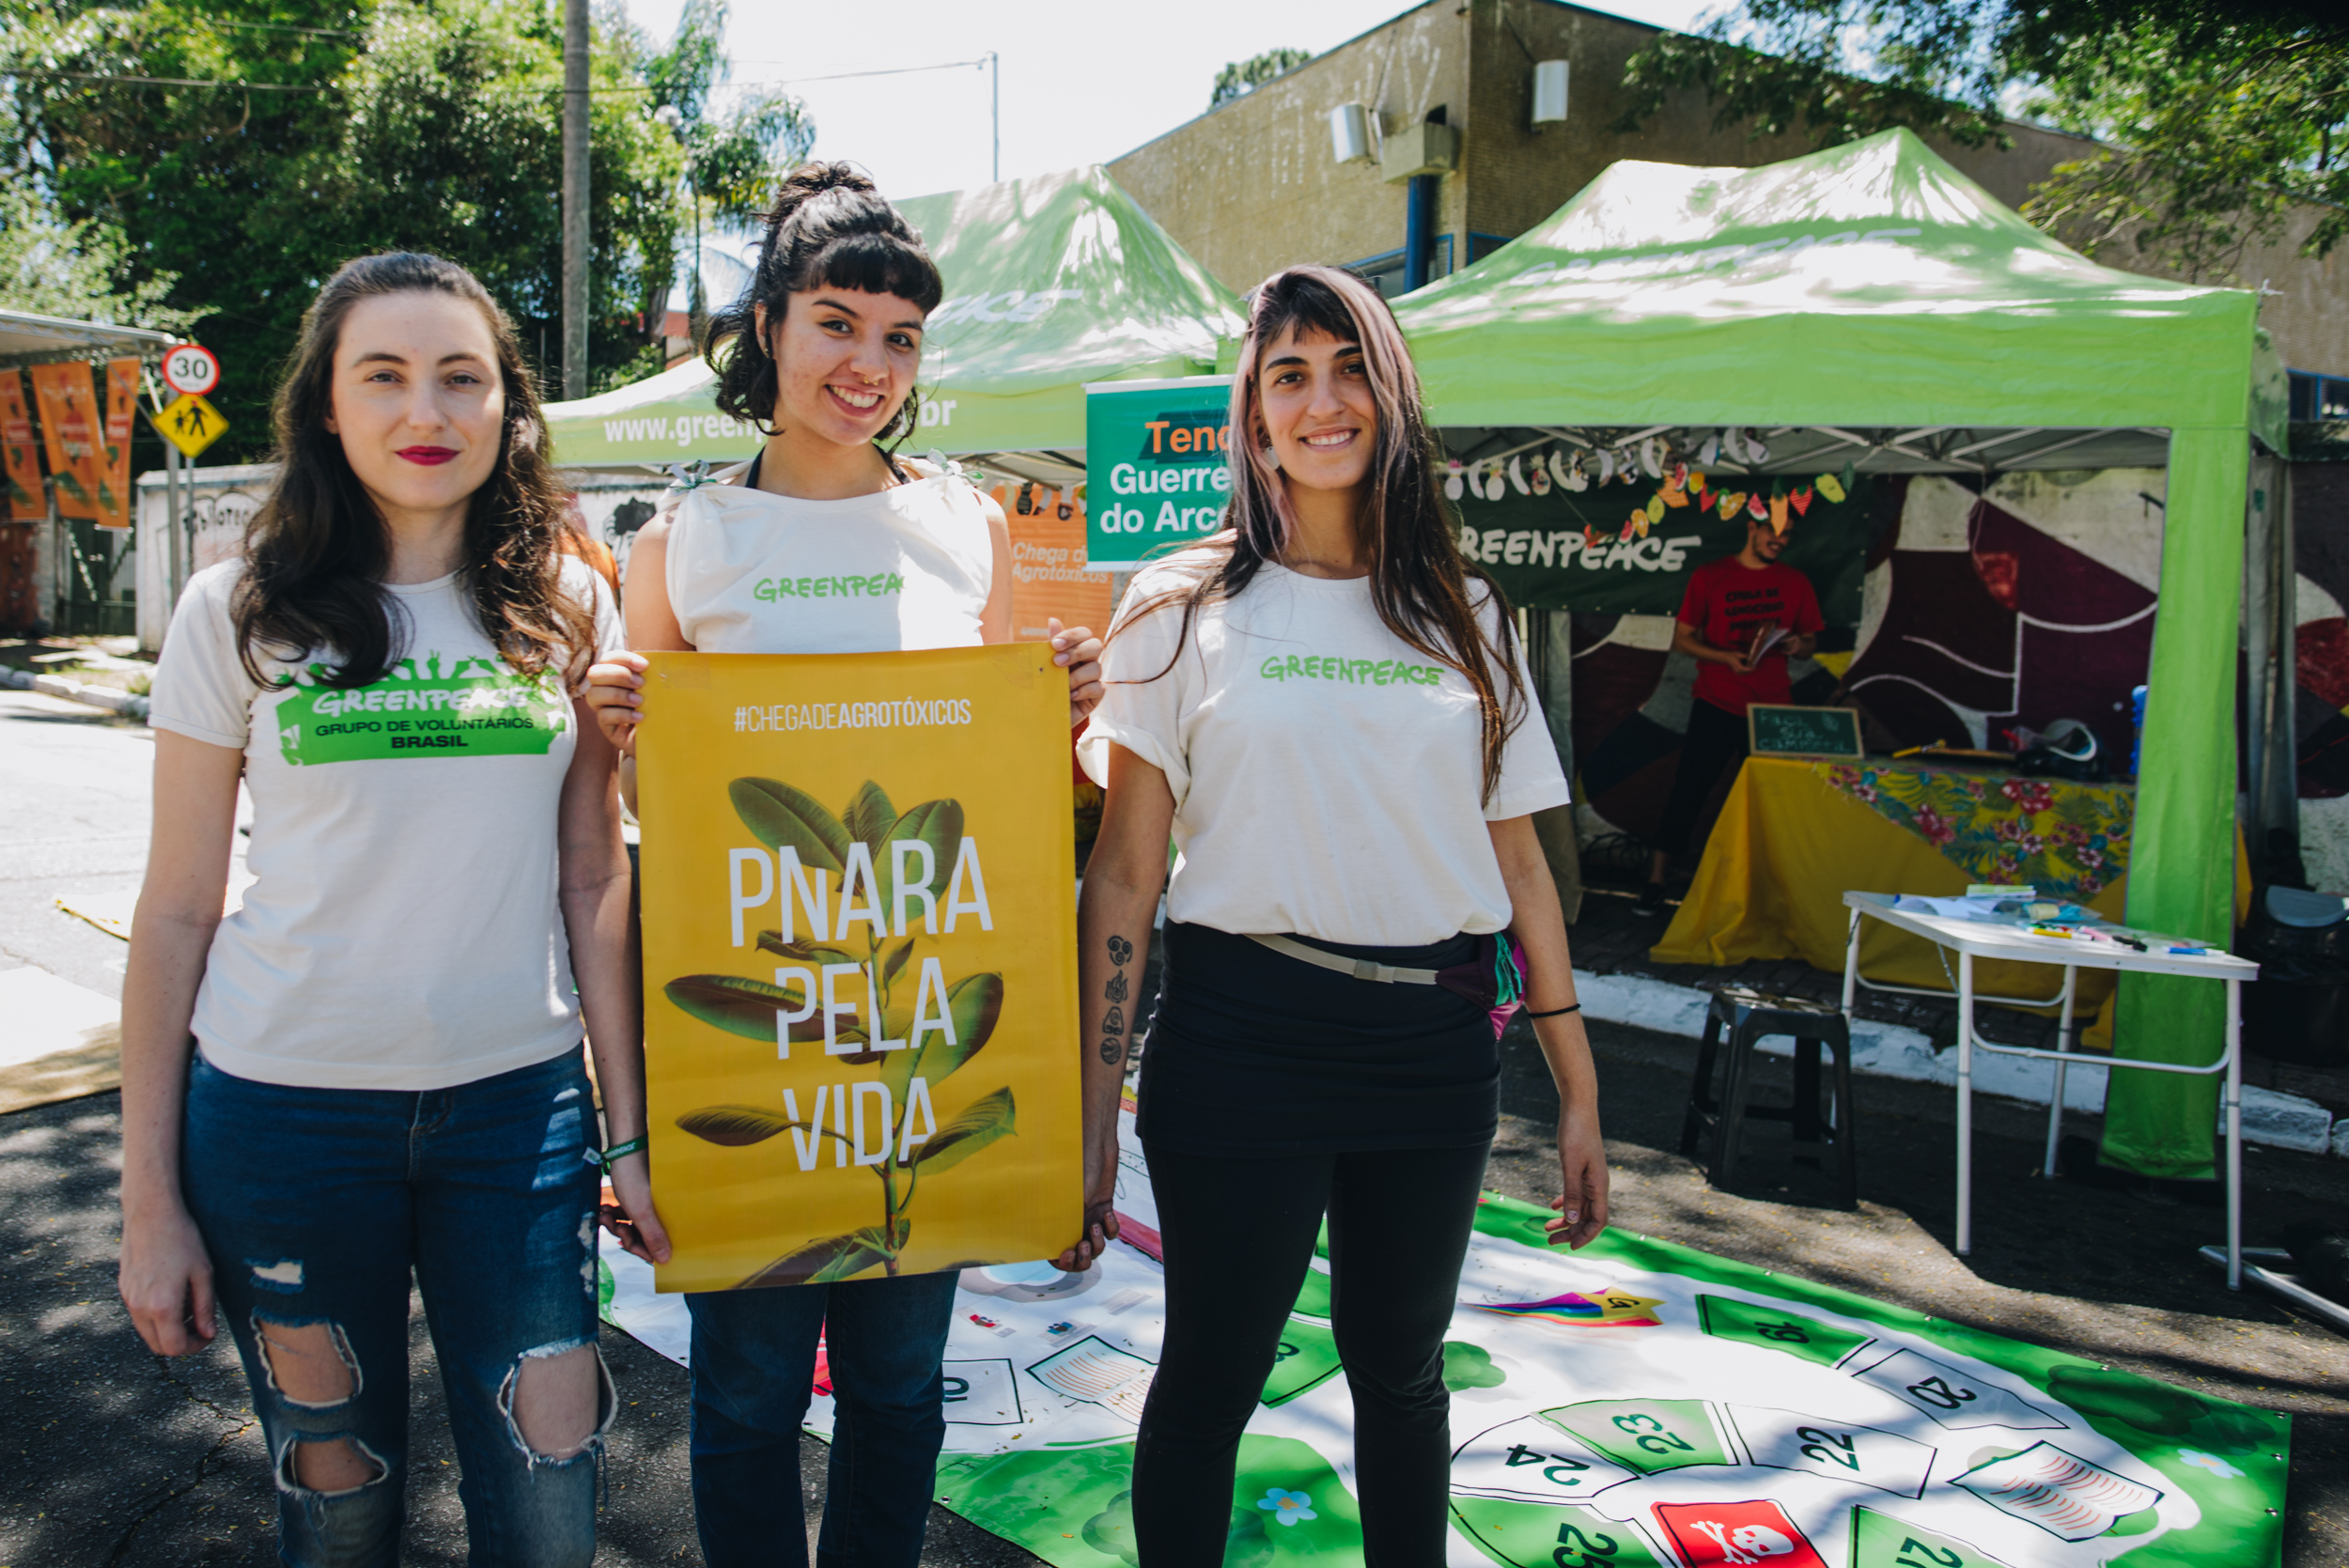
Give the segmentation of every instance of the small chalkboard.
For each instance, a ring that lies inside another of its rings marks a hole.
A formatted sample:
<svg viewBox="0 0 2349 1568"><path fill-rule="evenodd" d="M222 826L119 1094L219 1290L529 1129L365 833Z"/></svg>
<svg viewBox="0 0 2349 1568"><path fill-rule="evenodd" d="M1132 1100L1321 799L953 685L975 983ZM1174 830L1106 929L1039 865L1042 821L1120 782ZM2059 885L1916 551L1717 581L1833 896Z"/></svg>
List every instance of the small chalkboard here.
<svg viewBox="0 0 2349 1568"><path fill-rule="evenodd" d="M1864 755L1857 710L1851 708L1753 704L1748 707L1750 751L1756 755L1827 756L1859 758Z"/></svg>

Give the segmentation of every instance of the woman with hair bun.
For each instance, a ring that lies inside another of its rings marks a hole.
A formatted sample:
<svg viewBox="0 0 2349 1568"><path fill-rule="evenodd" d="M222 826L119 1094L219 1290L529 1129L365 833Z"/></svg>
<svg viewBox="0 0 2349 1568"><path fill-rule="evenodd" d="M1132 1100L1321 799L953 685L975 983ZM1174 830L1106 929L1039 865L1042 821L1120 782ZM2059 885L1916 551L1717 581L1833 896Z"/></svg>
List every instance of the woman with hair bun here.
<svg viewBox="0 0 2349 1568"><path fill-rule="evenodd" d="M1526 673L1500 591L1458 554L1408 350L1385 303L1352 273L1310 265L1281 272L1256 292L1231 394L1232 496L1222 532L1136 575L1104 655L1108 690L1079 746L1081 762L1108 792L1080 912L1081 990L1097 1026L1089 1032L1088 1170L1114 1171L1116 1096L1128 1037L1128 987L1142 975L1160 888L1167 887L1162 991L1142 1071L1139 1126L1158 1205L1168 1296L1164 1349L1140 1426L1131 1500L1141 1568L1215 1568L1230 1531L1236 1455L1326 1223L1334 1333L1354 1402L1355 1491L1371 1568L1418 1568L1445 1561L1450 1441L1441 1351L1497 1115L1497 1020L1521 1000L1560 1090L1558 1242L1584 1246L1606 1225L1607 1167L1565 931L1531 814L1566 802L1567 787L1543 725L1527 722ZM1168 884L1169 834L1181 851Z"/></svg>
<svg viewBox="0 0 2349 1568"><path fill-rule="evenodd" d="M630 652L597 665L590 695L614 739L632 751L647 650L822 655L966 646L1012 641L1010 538L1001 508L950 463L942 471L895 455L918 421L915 384L926 318L944 288L921 239L865 177L845 164L816 163L791 174L769 216L754 279L742 301L712 320L708 349L721 410L767 432L759 454L711 482L681 486L632 545L625 610ZM692 1469L699 1540L712 1568L798 1560L804 1538L799 1435L811 1398L819 1334L833 1385L835 1422L819 1560L847 1568L914 1568L921 1551L944 1432L942 1355L958 1276L951 1272L692 1294ZM1098 641L1051 622L1056 662L1069 670L1073 723L1098 695ZM885 592L814 598L760 594L760 582L832 576L883 582ZM1106 1243L1097 1229L1078 1249L1087 1254Z"/></svg>
<svg viewBox="0 0 2349 1568"><path fill-rule="evenodd" d="M597 1169L607 1172L640 1256L669 1255L646 1181L639 1005L614 751L575 694L593 658L618 644L617 615L602 581L563 549L569 499L547 460L540 411L510 322L469 272L436 256L386 253L346 263L312 303L274 406L279 471L241 558L194 574L174 615L151 695L157 810L123 992L120 1293L146 1344L163 1357L201 1350L227 1317L271 1454L286 1564L397 1561L407 1475L411 1278L423 1297L447 1401L473 1561L584 1568L595 1553L598 1463L616 1403L597 1346ZM222 916L241 783L253 806L242 908ZM612 1145L607 1151L580 1051L590 1034Z"/></svg>

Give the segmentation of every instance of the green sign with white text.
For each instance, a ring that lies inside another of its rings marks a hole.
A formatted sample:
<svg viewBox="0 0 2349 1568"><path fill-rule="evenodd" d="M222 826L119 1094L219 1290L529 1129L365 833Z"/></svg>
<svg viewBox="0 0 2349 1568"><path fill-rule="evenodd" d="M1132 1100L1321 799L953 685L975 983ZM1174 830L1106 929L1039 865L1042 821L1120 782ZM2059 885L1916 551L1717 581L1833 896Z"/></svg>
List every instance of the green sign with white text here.
<svg viewBox="0 0 2349 1568"><path fill-rule="evenodd" d="M1087 568L1096 571L1129 571L1220 528L1230 488L1227 420L1230 377L1201 376L1167 380L1089 383L1086 392Z"/></svg>

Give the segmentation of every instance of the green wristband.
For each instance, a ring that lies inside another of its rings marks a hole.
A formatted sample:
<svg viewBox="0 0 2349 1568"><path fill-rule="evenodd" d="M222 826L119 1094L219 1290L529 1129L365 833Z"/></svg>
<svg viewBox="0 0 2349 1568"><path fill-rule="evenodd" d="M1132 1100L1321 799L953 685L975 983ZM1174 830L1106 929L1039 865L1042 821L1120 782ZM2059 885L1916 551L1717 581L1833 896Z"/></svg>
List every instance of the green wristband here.
<svg viewBox="0 0 2349 1568"><path fill-rule="evenodd" d="M584 1162L607 1172L622 1157L645 1149L647 1145L647 1137L641 1136L605 1150L587 1149L583 1152L583 1158Z"/></svg>

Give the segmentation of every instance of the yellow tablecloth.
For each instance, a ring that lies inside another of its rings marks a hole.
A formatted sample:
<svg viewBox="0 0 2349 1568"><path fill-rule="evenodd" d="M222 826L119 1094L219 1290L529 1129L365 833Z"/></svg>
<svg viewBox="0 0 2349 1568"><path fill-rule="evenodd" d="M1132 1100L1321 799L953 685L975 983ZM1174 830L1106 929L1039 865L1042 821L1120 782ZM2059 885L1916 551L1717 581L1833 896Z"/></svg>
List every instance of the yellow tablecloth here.
<svg viewBox="0 0 2349 1568"><path fill-rule="evenodd" d="M1949 858L1921 831L1900 824L1828 780L1829 767L1796 758L1749 758L1731 789L1688 893L1651 957L1655 962L1719 967L1758 959L1798 957L1820 969L1839 973L1843 967L1848 914L1841 896L1849 890L1942 896L1963 894L1971 882L1987 879ZM1943 988L1949 980L1932 944L1875 921L1862 926L1862 972L1875 981ZM2046 794L2004 815L2023 830L2057 819L2108 815L2113 793L2126 785L2079 786L2058 781L2030 781ZM1975 966L1978 988L1998 996L2053 997L2061 987L2061 973L2047 966L1984 960ZM2082 1017L2110 996L2114 982L2108 972L2080 972ZM2087 906L2114 922L2123 917L2124 876L2100 887ZM2238 837L2236 900L2238 919L2248 909L2250 892L2248 863ZM1872 763L1878 775L1935 771Z"/></svg>

